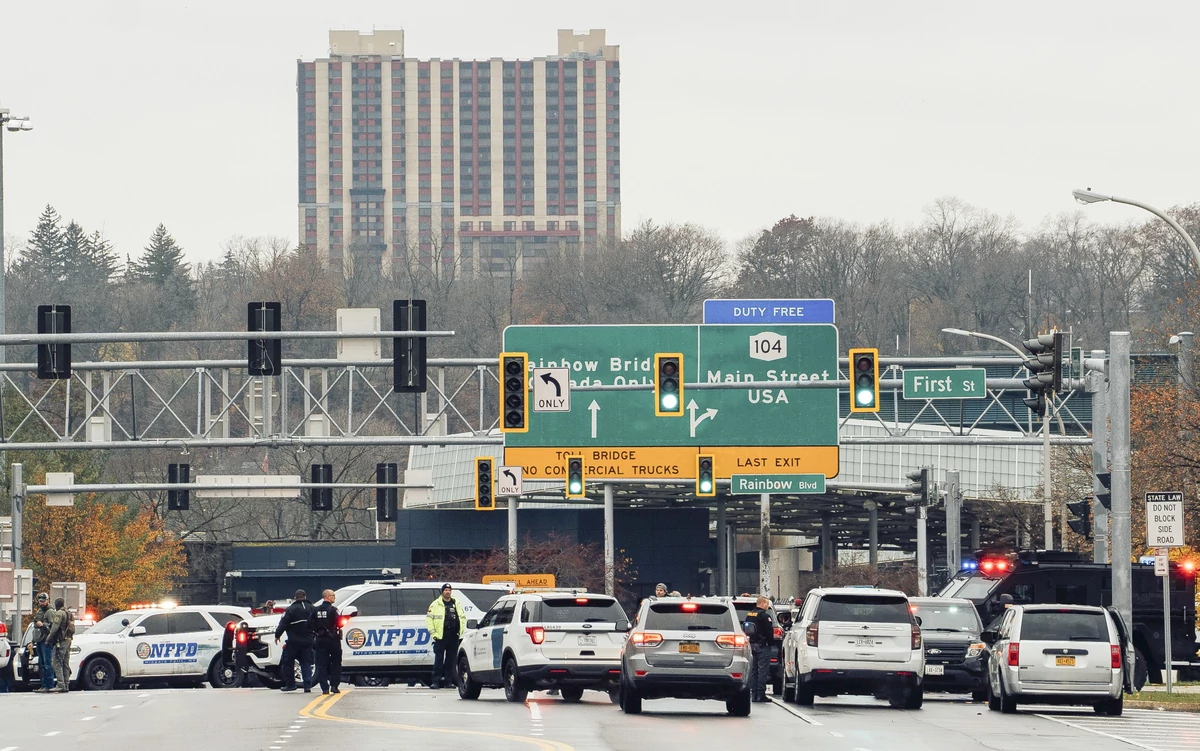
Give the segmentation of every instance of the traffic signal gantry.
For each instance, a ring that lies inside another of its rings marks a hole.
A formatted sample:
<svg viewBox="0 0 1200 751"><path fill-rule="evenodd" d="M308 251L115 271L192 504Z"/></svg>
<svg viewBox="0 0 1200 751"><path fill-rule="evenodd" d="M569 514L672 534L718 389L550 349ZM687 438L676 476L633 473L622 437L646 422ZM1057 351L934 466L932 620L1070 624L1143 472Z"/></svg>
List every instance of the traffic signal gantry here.
<svg viewBox="0 0 1200 751"><path fill-rule="evenodd" d="M877 348L851 348L848 353L851 374L850 401L850 413L876 413L880 412L879 387L879 361Z"/></svg>

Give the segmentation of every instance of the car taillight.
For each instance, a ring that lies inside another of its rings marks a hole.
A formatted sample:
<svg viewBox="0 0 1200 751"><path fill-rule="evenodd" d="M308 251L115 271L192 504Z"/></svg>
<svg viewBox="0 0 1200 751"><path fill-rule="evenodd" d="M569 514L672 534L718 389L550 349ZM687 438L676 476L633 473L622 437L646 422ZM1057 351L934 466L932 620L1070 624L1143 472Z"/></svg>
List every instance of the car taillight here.
<svg viewBox="0 0 1200 751"><path fill-rule="evenodd" d="M1011 642L1008 644L1007 655L1007 664L1014 667L1019 665L1019 655L1020 651L1018 642Z"/></svg>
<svg viewBox="0 0 1200 751"><path fill-rule="evenodd" d="M1121 649L1119 645L1110 645L1111 663L1111 669L1118 669L1122 668L1122 660Z"/></svg>
<svg viewBox="0 0 1200 751"><path fill-rule="evenodd" d="M783 636L783 631L782 627L776 626L773 629L773 636L775 640L782 640Z"/></svg>
<svg viewBox="0 0 1200 751"><path fill-rule="evenodd" d="M818 631L819 627L817 623L811 623L806 629L805 633L807 646L814 647L818 646Z"/></svg>
<svg viewBox="0 0 1200 751"><path fill-rule="evenodd" d="M525 629L533 644L539 645L543 643L545 638L545 631L543 627L539 626L530 626Z"/></svg>
<svg viewBox="0 0 1200 751"><path fill-rule="evenodd" d="M922 645L921 631L919 626L915 624L911 624L911 649L916 650L921 649Z"/></svg>
<svg viewBox="0 0 1200 751"><path fill-rule="evenodd" d="M718 647L730 649L744 647L747 643L747 637L743 634L721 634L716 637L715 641Z"/></svg>
<svg viewBox="0 0 1200 751"><path fill-rule="evenodd" d="M687 602L681 604L681 610L685 612L696 612L698 609L698 604L696 603Z"/></svg>
<svg viewBox="0 0 1200 751"><path fill-rule="evenodd" d="M641 646L655 646L662 643L664 637L660 634L651 632L636 632L631 635L630 639L633 644Z"/></svg>
<svg viewBox="0 0 1200 751"><path fill-rule="evenodd" d="M236 621L229 621L226 625L226 629L230 631L235 631L237 626Z"/></svg>
<svg viewBox="0 0 1200 751"><path fill-rule="evenodd" d="M7 637L8 630L7 625L0 621L0 637Z"/></svg>

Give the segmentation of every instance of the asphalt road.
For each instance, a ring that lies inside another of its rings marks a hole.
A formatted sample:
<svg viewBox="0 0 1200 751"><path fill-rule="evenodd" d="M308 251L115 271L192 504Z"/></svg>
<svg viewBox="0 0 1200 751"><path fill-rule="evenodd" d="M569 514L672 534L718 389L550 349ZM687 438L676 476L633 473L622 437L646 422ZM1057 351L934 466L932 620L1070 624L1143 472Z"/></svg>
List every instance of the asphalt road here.
<svg viewBox="0 0 1200 751"><path fill-rule="evenodd" d="M754 705L750 719L726 716L723 703L674 700L647 701L641 716L626 716L601 693L587 692L582 703L570 704L538 692L523 706L506 703L501 691L487 690L474 702L461 701L453 690L346 688L338 695L282 693L265 689L159 689L72 693L64 695L0 694L0 751L17 751L54 746L95 749L267 750L418 747L424 751L469 749L541 751L643 751L647 749L737 749L750 743L759 748L799 748L834 751L1023 751L1033 748L1060 751L1177 751L1200 748L1200 715L1130 710L1121 718L1098 717L1089 710L1023 707L1017 715L1002 715L967 701L929 696L922 710L894 710L882 702L852 697L823 700L804 710L776 703Z"/></svg>

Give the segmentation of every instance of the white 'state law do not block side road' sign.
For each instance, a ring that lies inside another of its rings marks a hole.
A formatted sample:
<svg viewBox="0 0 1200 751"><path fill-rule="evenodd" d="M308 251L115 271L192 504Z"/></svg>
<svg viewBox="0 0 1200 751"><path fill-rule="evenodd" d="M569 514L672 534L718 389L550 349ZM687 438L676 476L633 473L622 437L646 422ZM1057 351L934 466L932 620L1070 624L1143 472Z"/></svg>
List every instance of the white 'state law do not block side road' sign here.
<svg viewBox="0 0 1200 751"><path fill-rule="evenodd" d="M1182 492L1147 492L1145 496L1147 516L1147 547L1162 548L1181 547L1185 545L1185 536Z"/></svg>

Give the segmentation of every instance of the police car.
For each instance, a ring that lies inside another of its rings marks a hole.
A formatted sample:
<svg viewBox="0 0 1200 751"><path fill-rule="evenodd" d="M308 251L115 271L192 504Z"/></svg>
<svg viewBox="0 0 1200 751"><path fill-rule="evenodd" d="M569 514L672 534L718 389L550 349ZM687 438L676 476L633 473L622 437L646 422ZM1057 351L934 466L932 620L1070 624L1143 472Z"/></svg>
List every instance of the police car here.
<svg viewBox="0 0 1200 751"><path fill-rule="evenodd" d="M441 582L402 582L387 580L348 586L337 590L334 604L339 611L342 630L342 674L345 680L363 685L386 686L393 680L404 679L425 682L429 680L433 664L432 638L424 622L429 605L440 595ZM279 665L286 636L276 645L274 636L281 616L276 614L248 619L239 625L236 634L238 666L268 687L280 687ZM462 607L466 619L478 619L502 596L511 591L509 586L450 582L455 598Z"/></svg>
<svg viewBox="0 0 1200 751"><path fill-rule="evenodd" d="M111 689L122 683L195 683L207 680L215 689L240 685L242 674L232 668L222 650L228 623L239 623L250 617L248 609L232 606L181 606L177 607L157 607L117 612L103 619L82 634L77 633L71 647L70 668L80 687L89 690Z"/></svg>
<svg viewBox="0 0 1200 751"><path fill-rule="evenodd" d="M459 695L464 699L477 700L483 687L502 687L509 702L524 702L528 690L558 688L566 702L579 702L586 688L604 691L616 702L621 674L621 652L630 624L621 606L613 597L576 590L542 591L513 594L500 598L480 621L469 617L456 662Z"/></svg>

